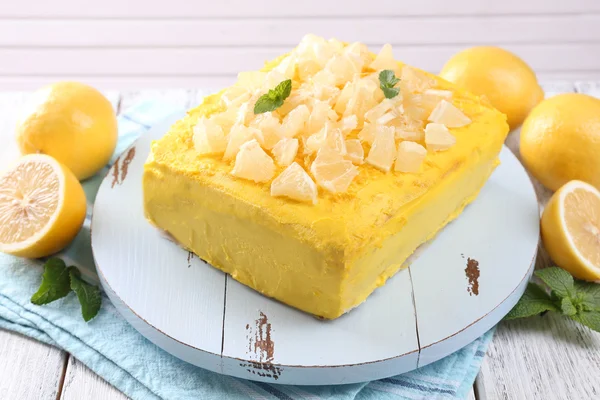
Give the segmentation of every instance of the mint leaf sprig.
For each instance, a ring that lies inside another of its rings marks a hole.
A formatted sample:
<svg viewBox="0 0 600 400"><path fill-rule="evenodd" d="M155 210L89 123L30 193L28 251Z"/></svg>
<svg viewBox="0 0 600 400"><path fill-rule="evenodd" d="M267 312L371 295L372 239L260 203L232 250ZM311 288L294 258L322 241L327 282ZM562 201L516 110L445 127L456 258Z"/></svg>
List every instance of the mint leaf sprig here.
<svg viewBox="0 0 600 400"><path fill-rule="evenodd" d="M287 79L278 84L274 89L270 89L267 93L261 96L256 102L254 108L254 115L259 114L267 112L273 111L282 106L285 99L291 94L292 83L291 79Z"/></svg>
<svg viewBox="0 0 600 400"><path fill-rule="evenodd" d="M541 280L544 285L530 282L523 296L511 311L505 316L505 320L528 317L550 311L560 313L600 333L600 285L589 282L576 280L566 271L556 266L535 271L535 276Z"/></svg>
<svg viewBox="0 0 600 400"><path fill-rule="evenodd" d="M31 302L36 305L42 305L50 303L66 296L72 291L76 293L81 306L83 319L87 322L94 318L97 314L101 306L101 296L100 289L96 286L89 284L81 279L81 273L75 266L67 267L63 260L56 258L51 258L46 261L42 278L42 282L39 289L31 298Z"/></svg>
<svg viewBox="0 0 600 400"><path fill-rule="evenodd" d="M401 79L397 78L392 70L382 70L379 74L380 87L384 94L386 98L391 99L399 94L399 88L394 87Z"/></svg>

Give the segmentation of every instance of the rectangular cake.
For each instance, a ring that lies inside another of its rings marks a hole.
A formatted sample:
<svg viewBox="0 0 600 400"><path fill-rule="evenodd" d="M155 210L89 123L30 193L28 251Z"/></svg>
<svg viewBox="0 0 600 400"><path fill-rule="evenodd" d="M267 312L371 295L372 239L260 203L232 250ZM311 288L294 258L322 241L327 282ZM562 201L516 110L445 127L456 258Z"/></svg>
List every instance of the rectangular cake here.
<svg viewBox="0 0 600 400"><path fill-rule="evenodd" d="M349 44L308 34L293 51L269 63L261 71L240 73L235 85L208 97L172 127L164 137L153 143L143 176L145 217L154 225L170 234L181 245L240 282L272 298L319 317L334 319L362 303L375 289L400 270L417 247L427 241L473 201L495 167L508 129L505 116L481 99L437 77L394 60L389 44L373 55L362 43Z"/></svg>

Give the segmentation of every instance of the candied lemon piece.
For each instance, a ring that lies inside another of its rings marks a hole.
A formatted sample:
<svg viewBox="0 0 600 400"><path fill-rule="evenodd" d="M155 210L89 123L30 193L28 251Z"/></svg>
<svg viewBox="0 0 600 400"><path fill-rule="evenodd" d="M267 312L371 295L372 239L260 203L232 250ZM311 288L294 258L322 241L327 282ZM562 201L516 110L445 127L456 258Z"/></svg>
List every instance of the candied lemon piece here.
<svg viewBox="0 0 600 400"><path fill-rule="evenodd" d="M295 51L298 61L301 65L308 62L313 62L317 64L318 70L322 69L328 61L332 58L335 53L335 47L331 45L328 41L321 37L311 34L306 34L297 47Z"/></svg>
<svg viewBox="0 0 600 400"><path fill-rule="evenodd" d="M362 70L364 66L370 64L372 61L372 57L370 52L368 48L365 44L358 42L354 42L346 47L343 51L343 53L349 56L353 61L359 70L363 71Z"/></svg>
<svg viewBox="0 0 600 400"><path fill-rule="evenodd" d="M258 129L260 133L257 138L262 148L269 150L279 142L282 137L281 130L281 125L278 118L277 118L270 112L257 115L250 124L251 127Z"/></svg>
<svg viewBox="0 0 600 400"><path fill-rule="evenodd" d="M252 139L241 146L236 156L234 166L231 172L231 174L237 177L258 182L265 182L270 180L273 176L275 172L275 166L273 160L269 156L260 146L260 145L256 139Z"/></svg>
<svg viewBox="0 0 600 400"><path fill-rule="evenodd" d="M235 124L232 128L229 135L227 144L223 158L225 160L229 160L234 158L238 153L242 145L247 142L254 138L257 139L261 134L259 130L255 128L245 126L240 124Z"/></svg>
<svg viewBox="0 0 600 400"><path fill-rule="evenodd" d="M436 80L425 73L410 66L406 65L402 67L401 76L400 86L402 92L423 93L424 91L433 87L437 84Z"/></svg>
<svg viewBox="0 0 600 400"><path fill-rule="evenodd" d="M327 87L335 87L336 83L338 79L334 73L329 70L325 69L318 72L312 77L311 82Z"/></svg>
<svg viewBox="0 0 600 400"><path fill-rule="evenodd" d="M281 132L283 136L291 138L296 136L304 129L307 122L310 116L310 112L307 106L303 104L301 104L289 112L285 117L283 121L282 126Z"/></svg>
<svg viewBox="0 0 600 400"><path fill-rule="evenodd" d="M223 131L221 126L220 126L212 120L202 117L193 128L193 141L195 150L199 153L207 155L210 154L219 154L224 152L227 146L227 139Z"/></svg>
<svg viewBox="0 0 600 400"><path fill-rule="evenodd" d="M239 107L242 103L250 99L252 93L245 88L237 85L233 85L224 91L220 99L224 106L228 108L232 108Z"/></svg>
<svg viewBox="0 0 600 400"><path fill-rule="evenodd" d="M334 150L343 156L346 152L344 137L340 129L333 128L331 123L327 122L323 128L317 133L312 135L306 140L304 154L311 154L323 148L328 148Z"/></svg>
<svg viewBox="0 0 600 400"><path fill-rule="evenodd" d="M279 71L277 70L272 70L266 74L264 82L262 88L265 90L269 90L274 88L282 82L288 79L288 77Z"/></svg>
<svg viewBox="0 0 600 400"><path fill-rule="evenodd" d="M237 109L231 108L224 112L218 113L211 115L208 119L212 121L221 127L226 136L230 131L235 122Z"/></svg>
<svg viewBox="0 0 600 400"><path fill-rule="evenodd" d="M448 90L430 89L428 89L424 91L425 96L426 95L430 95L445 99L450 99L454 96L453 95L452 91Z"/></svg>
<svg viewBox="0 0 600 400"><path fill-rule="evenodd" d="M394 127L381 126L377 126L373 143L366 159L367 163L383 171L390 171L392 165L396 154Z"/></svg>
<svg viewBox="0 0 600 400"><path fill-rule="evenodd" d="M353 179L358 175L358 168L352 164L352 162L343 158L344 157L334 150L327 148L322 148L318 153L316 159L312 164L310 170L318 185L333 193L346 192Z"/></svg>
<svg viewBox="0 0 600 400"><path fill-rule="evenodd" d="M340 85L351 80L356 73L360 72L355 63L353 63L349 56L345 55L335 55L326 65L324 69L332 73L335 78L334 85Z"/></svg>
<svg viewBox="0 0 600 400"><path fill-rule="evenodd" d="M354 84L343 114L344 117L355 115L357 116L358 126L362 126L365 113L376 105L380 101L374 93L383 93L380 89L373 81L366 79L357 79ZM340 112L337 109L336 107L336 112Z"/></svg>
<svg viewBox="0 0 600 400"><path fill-rule="evenodd" d="M349 100L351 96L354 87L352 82L347 82L344 86L339 95L336 101L334 106L334 110L339 114L344 114Z"/></svg>
<svg viewBox="0 0 600 400"><path fill-rule="evenodd" d="M451 103L445 100L441 100L432 112L428 119L429 121L437 123L443 124L447 127L452 128L456 128L464 126L470 124L471 122L470 118L466 116L463 112Z"/></svg>
<svg viewBox="0 0 600 400"><path fill-rule="evenodd" d="M271 185L271 196L277 197L281 196L290 198L294 200L316 204L318 191L315 183L302 167L298 163L293 162L277 177L273 181Z"/></svg>
<svg viewBox="0 0 600 400"><path fill-rule="evenodd" d="M364 150L361 143L359 139L350 139L345 141L346 153L346 158L353 162L355 164L363 164L364 160Z"/></svg>
<svg viewBox="0 0 600 400"><path fill-rule="evenodd" d="M380 51L374 60L369 66L372 69L377 71L384 70L391 70L397 74L400 70L398 62L394 58L392 47L390 44L384 44Z"/></svg>
<svg viewBox="0 0 600 400"><path fill-rule="evenodd" d="M425 142L428 150L437 151L441 151L446 150L452 146L456 143L456 138L453 136L445 125L437 123L428 123L425 128Z"/></svg>
<svg viewBox="0 0 600 400"><path fill-rule="evenodd" d="M416 142L425 140L424 139L425 135L424 131L420 130L415 130L413 131L396 128L395 131L395 138L397 139Z"/></svg>
<svg viewBox="0 0 600 400"><path fill-rule="evenodd" d="M369 144L373 143L375 137L376 125L365 122L363 127L359 133L358 136L361 142L365 142Z"/></svg>
<svg viewBox="0 0 600 400"><path fill-rule="evenodd" d="M295 56L292 54L283 59L279 64L274 70L279 72L285 76L285 77L290 79L294 77L296 69L296 61Z"/></svg>
<svg viewBox="0 0 600 400"><path fill-rule="evenodd" d="M354 115L350 115L352 116L345 117L341 119L338 125L343 134L345 135L357 128L358 124L358 121L356 116Z"/></svg>
<svg viewBox="0 0 600 400"><path fill-rule="evenodd" d="M377 122L376 121L390 110L394 109L394 104L391 99L385 99L374 107L367 111L364 115L364 119L371 123Z"/></svg>
<svg viewBox="0 0 600 400"><path fill-rule="evenodd" d="M272 148L272 153L278 165L285 166L289 166L294 160L297 154L299 146L299 141L295 138L283 138Z"/></svg>
<svg viewBox="0 0 600 400"><path fill-rule="evenodd" d="M335 121L338 117L336 112L332 110L330 104L324 101L316 100L313 105L312 112L311 112L306 125L306 133L311 134L317 132L322 129L326 122L331 121Z"/></svg>
<svg viewBox="0 0 600 400"><path fill-rule="evenodd" d="M399 144L394 169L396 171L410 173L418 172L427 154L427 150L421 145L417 143L409 141L404 141Z"/></svg>

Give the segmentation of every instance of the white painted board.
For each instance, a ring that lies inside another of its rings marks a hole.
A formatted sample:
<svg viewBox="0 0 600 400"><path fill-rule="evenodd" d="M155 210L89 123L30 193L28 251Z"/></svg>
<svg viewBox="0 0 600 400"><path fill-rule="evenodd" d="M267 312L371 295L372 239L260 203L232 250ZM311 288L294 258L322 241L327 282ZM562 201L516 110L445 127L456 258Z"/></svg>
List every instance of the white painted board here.
<svg viewBox="0 0 600 400"><path fill-rule="evenodd" d="M376 379L405 372L455 351L483 333L506 313L522 293L524 281L530 273L538 239L537 201L526 174L509 150L503 149L503 163L492 176L479 197L456 222L449 225L420 255L409 270L400 272L359 307L335 321L321 321L258 294L236 282L166 239L143 218L141 176L151 140L161 137L173 121L182 115L176 115L143 136L108 173L97 195L92 222L92 245L101 282L116 307L133 326L157 345L183 359L207 369L244 378L286 384L340 384ZM465 260L460 255L459 250L480 260L481 288L478 295L467 295L468 281L465 276ZM459 318L451 313L441 316L432 312L443 302L446 310L463 310ZM477 238L464 232L480 232ZM493 285L489 279L501 279Z"/></svg>

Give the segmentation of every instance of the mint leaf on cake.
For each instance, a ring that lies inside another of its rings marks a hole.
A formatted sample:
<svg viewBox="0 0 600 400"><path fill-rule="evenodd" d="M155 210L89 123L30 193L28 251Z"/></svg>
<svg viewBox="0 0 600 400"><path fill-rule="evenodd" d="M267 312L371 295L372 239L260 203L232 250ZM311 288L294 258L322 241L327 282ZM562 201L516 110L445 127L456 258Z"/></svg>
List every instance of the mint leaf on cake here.
<svg viewBox="0 0 600 400"><path fill-rule="evenodd" d="M401 80L397 78L392 70L382 70L379 74L380 87L384 94L386 98L391 99L398 95L399 91L399 88L393 87Z"/></svg>
<svg viewBox="0 0 600 400"><path fill-rule="evenodd" d="M254 108L254 114L259 114L267 112L273 111L282 106L284 101L291 94L292 83L291 79L287 79L278 84L275 88L270 90L256 101Z"/></svg>

